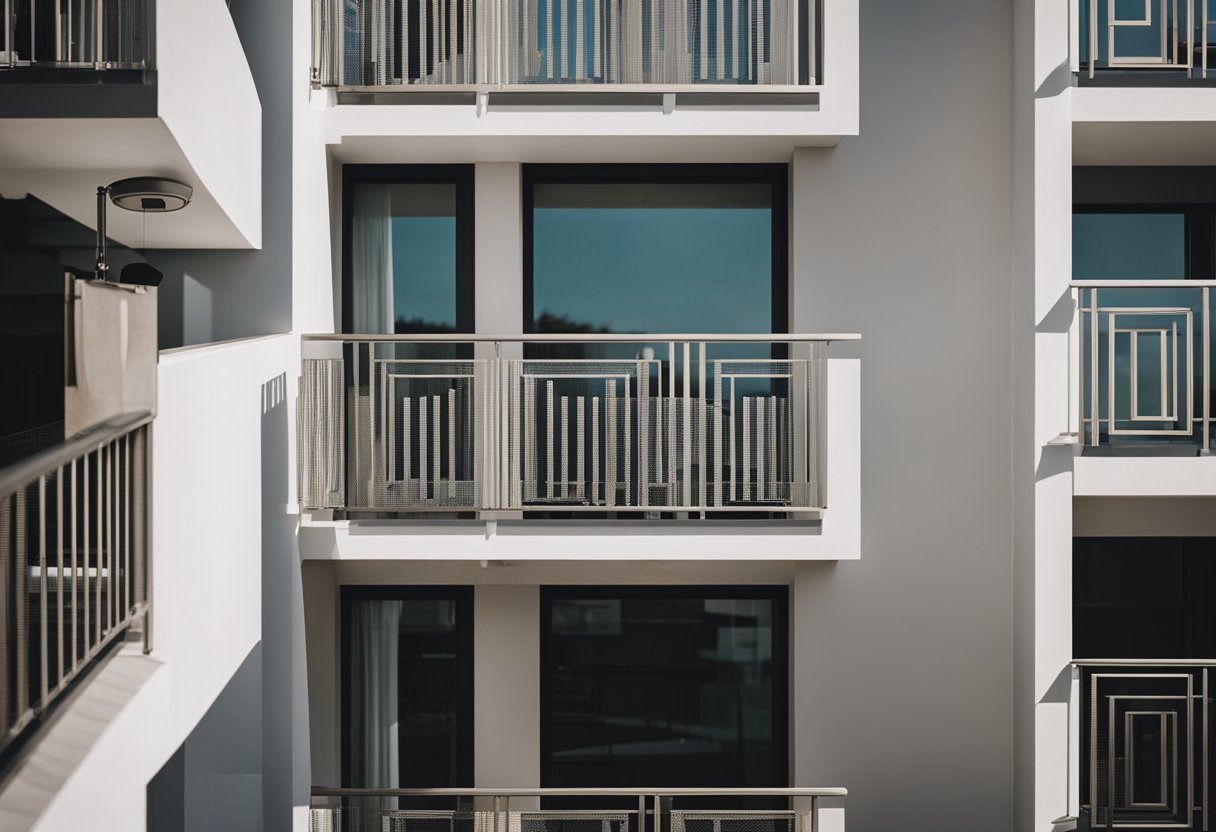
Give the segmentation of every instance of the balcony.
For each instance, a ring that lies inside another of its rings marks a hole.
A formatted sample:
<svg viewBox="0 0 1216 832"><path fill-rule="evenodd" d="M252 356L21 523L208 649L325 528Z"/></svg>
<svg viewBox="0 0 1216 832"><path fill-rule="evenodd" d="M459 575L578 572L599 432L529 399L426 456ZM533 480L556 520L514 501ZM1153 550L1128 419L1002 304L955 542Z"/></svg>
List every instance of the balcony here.
<svg viewBox="0 0 1216 832"><path fill-rule="evenodd" d="M839 805L848 794L845 788L687 788L683 789L565 788L523 789L448 788L434 789L345 789L313 787L309 829L318 832L345 829L381 829L396 832L642 832L747 832L844 832L844 809ZM577 800L579 809L537 808L537 803ZM739 809L741 800L755 804L755 808ZM452 808L434 808L447 803Z"/></svg>
<svg viewBox="0 0 1216 832"><path fill-rule="evenodd" d="M86 226L94 224L93 196L98 186L129 176L154 174L183 181L193 187L192 222L144 225L138 217L115 217L108 230L112 239L134 248L255 248L261 245L261 108L250 69L224 0L156 4L153 0L0 0L0 190L9 195L30 193Z"/></svg>
<svg viewBox="0 0 1216 832"><path fill-rule="evenodd" d="M1114 0L1079 0L1078 57L1083 83L1127 85L1170 85L1207 82L1210 69L1216 70L1216 9L1210 9L1207 0L1149 0L1142 3L1121 3Z"/></svg>
<svg viewBox="0 0 1216 832"><path fill-rule="evenodd" d="M334 509L344 513L413 514L528 512L709 516L720 513L818 515L826 508L826 355L828 342L857 336L765 336L571 335L500 337L454 336L335 336L307 338L300 396L300 496L304 509ZM520 341L537 357L507 358L502 353ZM317 357L329 348L342 356ZM488 357L473 358L479 345Z"/></svg>
<svg viewBox="0 0 1216 832"><path fill-rule="evenodd" d="M149 435L150 412L117 416L0 472L0 603L7 612L0 620L0 752L6 757L38 727L40 720L62 699L72 684L92 670L110 647L130 630L141 627L147 638L145 618L148 609Z"/></svg>
<svg viewBox="0 0 1216 832"><path fill-rule="evenodd" d="M505 146L522 161L643 161L670 152L672 161L734 161L739 151L721 138L743 135L766 139L749 150L785 162L794 146L837 144L842 136L857 134L857 0L630 0L315 0L312 73L315 94L331 106L326 132L340 162L387 163L400 160L404 148L422 162L459 161L457 153L493 146L499 159ZM605 136L632 137L628 143L593 142ZM508 138L530 137L516 148ZM454 149L453 137L467 143Z"/></svg>
<svg viewBox="0 0 1216 832"><path fill-rule="evenodd" d="M1081 452L1075 464L1075 493L1080 496L1205 496L1216 494L1216 466L1209 457L1212 441L1212 380L1211 295L1216 282L1196 280L1114 281L1074 281L1077 312L1070 340L1079 383L1076 392L1076 436Z"/></svg>

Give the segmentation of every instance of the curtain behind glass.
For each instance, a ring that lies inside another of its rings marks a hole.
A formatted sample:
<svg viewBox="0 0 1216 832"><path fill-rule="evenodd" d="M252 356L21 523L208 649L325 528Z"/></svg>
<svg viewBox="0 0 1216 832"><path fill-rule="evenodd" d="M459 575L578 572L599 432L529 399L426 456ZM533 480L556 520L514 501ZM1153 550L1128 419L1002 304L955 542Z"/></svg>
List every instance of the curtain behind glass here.
<svg viewBox="0 0 1216 832"><path fill-rule="evenodd" d="M400 787L398 726L399 635L403 602L393 600L364 600L356 603L351 616L352 631L347 646L351 650L350 673L350 778L352 783L369 788L395 788Z"/></svg>
<svg viewBox="0 0 1216 832"><path fill-rule="evenodd" d="M391 186L386 183L359 184L354 191L350 248L352 283L352 309L351 322L354 333L385 334L394 332Z"/></svg>

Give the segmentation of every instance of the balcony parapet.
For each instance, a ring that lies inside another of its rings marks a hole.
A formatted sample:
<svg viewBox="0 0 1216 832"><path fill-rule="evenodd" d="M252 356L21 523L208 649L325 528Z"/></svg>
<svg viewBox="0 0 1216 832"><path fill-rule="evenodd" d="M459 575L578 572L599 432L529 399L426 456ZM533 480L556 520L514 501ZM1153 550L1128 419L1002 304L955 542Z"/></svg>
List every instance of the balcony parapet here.
<svg viewBox="0 0 1216 832"><path fill-rule="evenodd" d="M300 500L305 509L360 513L477 515L486 519L540 512L682 518L710 516L818 515L827 507L827 348L831 342L859 339L855 334L785 335L644 334L508 335L305 335L299 418Z"/></svg>
<svg viewBox="0 0 1216 832"><path fill-rule="evenodd" d="M1211 7L1208 0L1185 0L1168 3L1147 2L1130 17L1121 16L1116 0L1071 0L1074 24L1073 69L1084 83L1119 86L1142 86L1216 83L1216 51L1216 7Z"/></svg>

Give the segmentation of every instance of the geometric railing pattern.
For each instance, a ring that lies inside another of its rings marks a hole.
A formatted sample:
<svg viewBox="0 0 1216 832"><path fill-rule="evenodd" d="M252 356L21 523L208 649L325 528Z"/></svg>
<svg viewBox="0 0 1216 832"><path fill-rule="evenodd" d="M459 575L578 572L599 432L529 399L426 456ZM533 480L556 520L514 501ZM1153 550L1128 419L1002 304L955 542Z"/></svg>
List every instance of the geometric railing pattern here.
<svg viewBox="0 0 1216 832"><path fill-rule="evenodd" d="M1209 0L1081 0L1082 60L1091 79L1098 71L1125 70L1166 70L1185 71L1187 77L1207 78L1210 59L1209 48L1216 25L1216 9L1209 9Z"/></svg>

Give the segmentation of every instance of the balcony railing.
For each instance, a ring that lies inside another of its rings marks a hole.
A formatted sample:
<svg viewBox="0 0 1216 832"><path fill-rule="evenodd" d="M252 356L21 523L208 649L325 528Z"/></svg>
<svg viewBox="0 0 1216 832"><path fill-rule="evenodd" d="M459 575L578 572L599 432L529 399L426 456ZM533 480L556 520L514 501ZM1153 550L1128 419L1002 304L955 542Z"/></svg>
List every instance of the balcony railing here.
<svg viewBox="0 0 1216 832"><path fill-rule="evenodd" d="M1080 750L1078 813L1089 817L1089 824L1077 828L1211 829L1212 776L1216 774L1216 747L1210 741L1213 712L1212 688L1216 666L1209 660L1098 660L1074 662L1078 684L1075 690L1077 743L1071 746Z"/></svg>
<svg viewBox="0 0 1216 832"><path fill-rule="evenodd" d="M318 86L417 89L452 87L471 89L534 88L593 89L607 85L675 89L807 87L816 83L818 0L313 0L313 80Z"/></svg>
<svg viewBox="0 0 1216 832"><path fill-rule="evenodd" d="M633 789L601 788L489 789L483 788L391 789L313 788L309 832L338 832L342 830L384 830L388 832L604 832L819 832L824 799L842 799L848 795L845 788L745 788ZM578 800L580 809L535 808L539 800ZM784 804L786 808L739 809L740 800L766 805ZM447 803L451 808L434 808Z"/></svg>
<svg viewBox="0 0 1216 832"><path fill-rule="evenodd" d="M644 514L750 512L815 513L826 507L826 355L829 341L857 339L856 335L576 335L494 336L451 335L306 336L299 404L300 499L305 508L369 512L628 512Z"/></svg>
<svg viewBox="0 0 1216 832"><path fill-rule="evenodd" d="M3 25L0 36L0 68L32 67L104 69L146 69L151 61L149 0L0 0L3 16Z"/></svg>
<svg viewBox="0 0 1216 832"><path fill-rule="evenodd" d="M1170 280L1138 281L1113 280L1073 282L1077 305L1076 346L1080 384L1078 438L1082 444L1092 447L1134 443L1139 448L1171 446L1193 454L1211 449L1211 290L1215 281Z"/></svg>
<svg viewBox="0 0 1216 832"><path fill-rule="evenodd" d="M1209 0L1147 0L1131 3L1114 0L1080 0L1080 63L1090 80L1103 74L1111 76L1120 72L1159 73L1172 71L1176 77L1207 79L1216 33L1216 3L1209 9Z"/></svg>
<svg viewBox="0 0 1216 832"><path fill-rule="evenodd" d="M0 751L4 750L53 704L95 658L146 614L148 598L149 447L151 414L139 413L114 418L0 471L0 669Z"/></svg>

